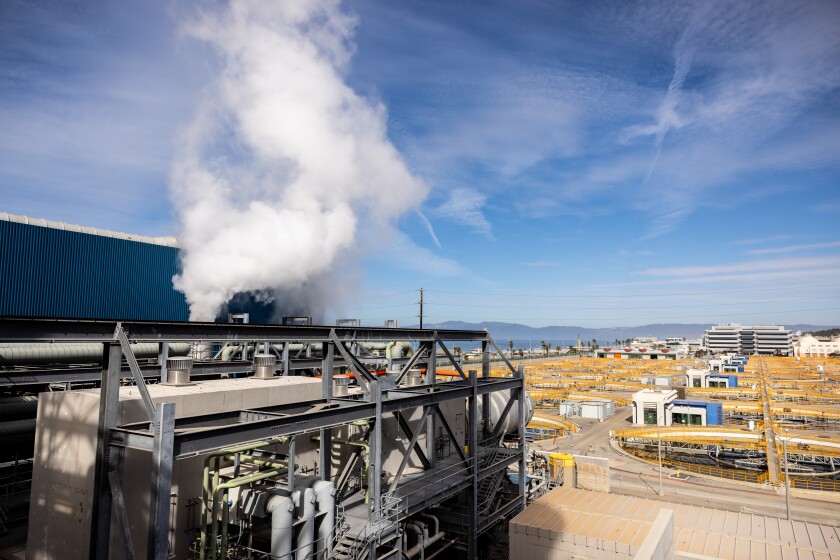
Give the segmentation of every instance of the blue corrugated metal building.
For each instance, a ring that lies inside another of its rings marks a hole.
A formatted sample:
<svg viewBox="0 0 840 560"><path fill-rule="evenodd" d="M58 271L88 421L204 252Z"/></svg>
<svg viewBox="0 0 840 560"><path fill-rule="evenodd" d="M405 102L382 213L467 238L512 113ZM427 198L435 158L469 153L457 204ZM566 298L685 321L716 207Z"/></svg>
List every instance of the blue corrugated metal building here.
<svg viewBox="0 0 840 560"><path fill-rule="evenodd" d="M681 418L686 419L692 415L690 411L701 409L705 410L705 417L706 425L723 425L723 416L722 403L713 401L700 401L680 400L678 399L673 401L673 407L684 407L691 410L686 413L682 414ZM676 422L676 419L671 420L676 424L685 423L691 422ZM677 415L672 415L672 417Z"/></svg>
<svg viewBox="0 0 840 560"><path fill-rule="evenodd" d="M188 321L189 311L184 295L173 288L172 277L179 272L179 251L173 238L150 238L101 231L0 213L0 316L177 321Z"/></svg>

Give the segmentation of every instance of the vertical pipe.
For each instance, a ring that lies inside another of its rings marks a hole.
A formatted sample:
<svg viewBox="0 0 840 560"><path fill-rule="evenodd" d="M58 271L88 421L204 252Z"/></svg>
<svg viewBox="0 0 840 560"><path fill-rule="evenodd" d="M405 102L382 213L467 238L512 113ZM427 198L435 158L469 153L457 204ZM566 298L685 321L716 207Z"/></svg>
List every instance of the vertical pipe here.
<svg viewBox="0 0 840 560"><path fill-rule="evenodd" d="M295 492L295 497L297 502L298 516L302 522L298 528L295 559L298 560L305 560L311 557L313 553L315 514L315 504L316 500L314 491L310 488L305 488Z"/></svg>
<svg viewBox="0 0 840 560"><path fill-rule="evenodd" d="M318 514L319 513L323 514L320 525L318 528L318 542L320 543L316 552L318 558L329 558L332 548L332 541L335 528L335 486L333 482L329 481L320 480L314 483L313 489L315 493Z"/></svg>
<svg viewBox="0 0 840 560"><path fill-rule="evenodd" d="M276 495L269 500L266 506L266 510L271 516L271 558L287 560L290 559L292 549L293 527L294 518L293 514L294 508L292 501L286 496Z"/></svg>

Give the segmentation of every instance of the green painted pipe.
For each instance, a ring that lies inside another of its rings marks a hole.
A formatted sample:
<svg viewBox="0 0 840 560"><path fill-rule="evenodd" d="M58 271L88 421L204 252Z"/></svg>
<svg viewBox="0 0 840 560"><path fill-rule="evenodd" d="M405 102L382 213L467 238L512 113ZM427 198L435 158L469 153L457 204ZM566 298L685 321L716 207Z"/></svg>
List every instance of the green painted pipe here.
<svg viewBox="0 0 840 560"><path fill-rule="evenodd" d="M200 560L204 560L206 552L207 540L207 516L208 510L207 506L212 490L210 485L209 466L211 460L215 460L213 487L219 485L219 465L221 457L234 453L247 451L275 444L280 444L288 442L288 437L284 436L280 437L224 449L210 453L206 456L204 461L202 494L200 524Z"/></svg>

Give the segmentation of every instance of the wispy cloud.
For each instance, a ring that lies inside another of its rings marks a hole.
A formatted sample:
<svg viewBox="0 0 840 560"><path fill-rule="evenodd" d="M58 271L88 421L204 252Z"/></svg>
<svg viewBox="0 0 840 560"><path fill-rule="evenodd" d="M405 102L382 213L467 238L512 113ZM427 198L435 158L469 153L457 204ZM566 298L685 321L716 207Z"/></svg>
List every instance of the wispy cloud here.
<svg viewBox="0 0 840 560"><path fill-rule="evenodd" d="M440 250L442 246L437 236L433 226L427 216L419 209L417 209L416 213L425 227L428 233L432 240Z"/></svg>
<svg viewBox="0 0 840 560"><path fill-rule="evenodd" d="M776 247L757 249L752 250L747 253L754 255L759 255L778 254L824 249L831 249L840 247L840 241L830 242L792 245L781 247Z"/></svg>
<svg viewBox="0 0 840 560"><path fill-rule="evenodd" d="M418 245L406 235L396 231L394 240L386 254L388 259L404 269L440 277L452 277L469 275L468 271L458 262L441 256L425 248Z"/></svg>
<svg viewBox="0 0 840 560"><path fill-rule="evenodd" d="M766 271L787 270L802 270L819 267L835 267L840 266L840 255L834 255L823 257L795 258L750 261L727 264L679 267L658 267L642 269L636 275L666 277L695 277L739 273L743 272L758 273Z"/></svg>
<svg viewBox="0 0 840 560"><path fill-rule="evenodd" d="M820 213L840 214L840 200L836 200L832 201L828 201L817 204L811 207L812 211Z"/></svg>
<svg viewBox="0 0 840 560"><path fill-rule="evenodd" d="M754 238L735 240L729 242L729 245L755 245L791 239L792 236L785 234L777 234L759 238Z"/></svg>
<svg viewBox="0 0 840 560"><path fill-rule="evenodd" d="M486 201L486 197L474 189L468 188L455 188L450 192L446 201L434 210L435 216L445 219L449 219L467 226L477 233L489 239L493 239L491 225L484 215L482 209Z"/></svg>

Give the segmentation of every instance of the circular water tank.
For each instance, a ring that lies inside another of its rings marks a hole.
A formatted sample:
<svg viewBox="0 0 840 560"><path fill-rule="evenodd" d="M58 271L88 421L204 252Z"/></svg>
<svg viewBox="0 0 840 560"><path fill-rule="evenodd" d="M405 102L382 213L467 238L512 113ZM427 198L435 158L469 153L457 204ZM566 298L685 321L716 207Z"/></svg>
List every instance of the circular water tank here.
<svg viewBox="0 0 840 560"><path fill-rule="evenodd" d="M511 398L511 390L493 392L489 394L489 429L493 429L498 422L500 417ZM496 434L498 435L511 434L517 433L519 424L518 403L514 403ZM525 418L524 422L527 426L533 416L534 412L534 404L530 397L526 391L525 406ZM482 417L483 401L483 397L478 397L478 419Z"/></svg>

